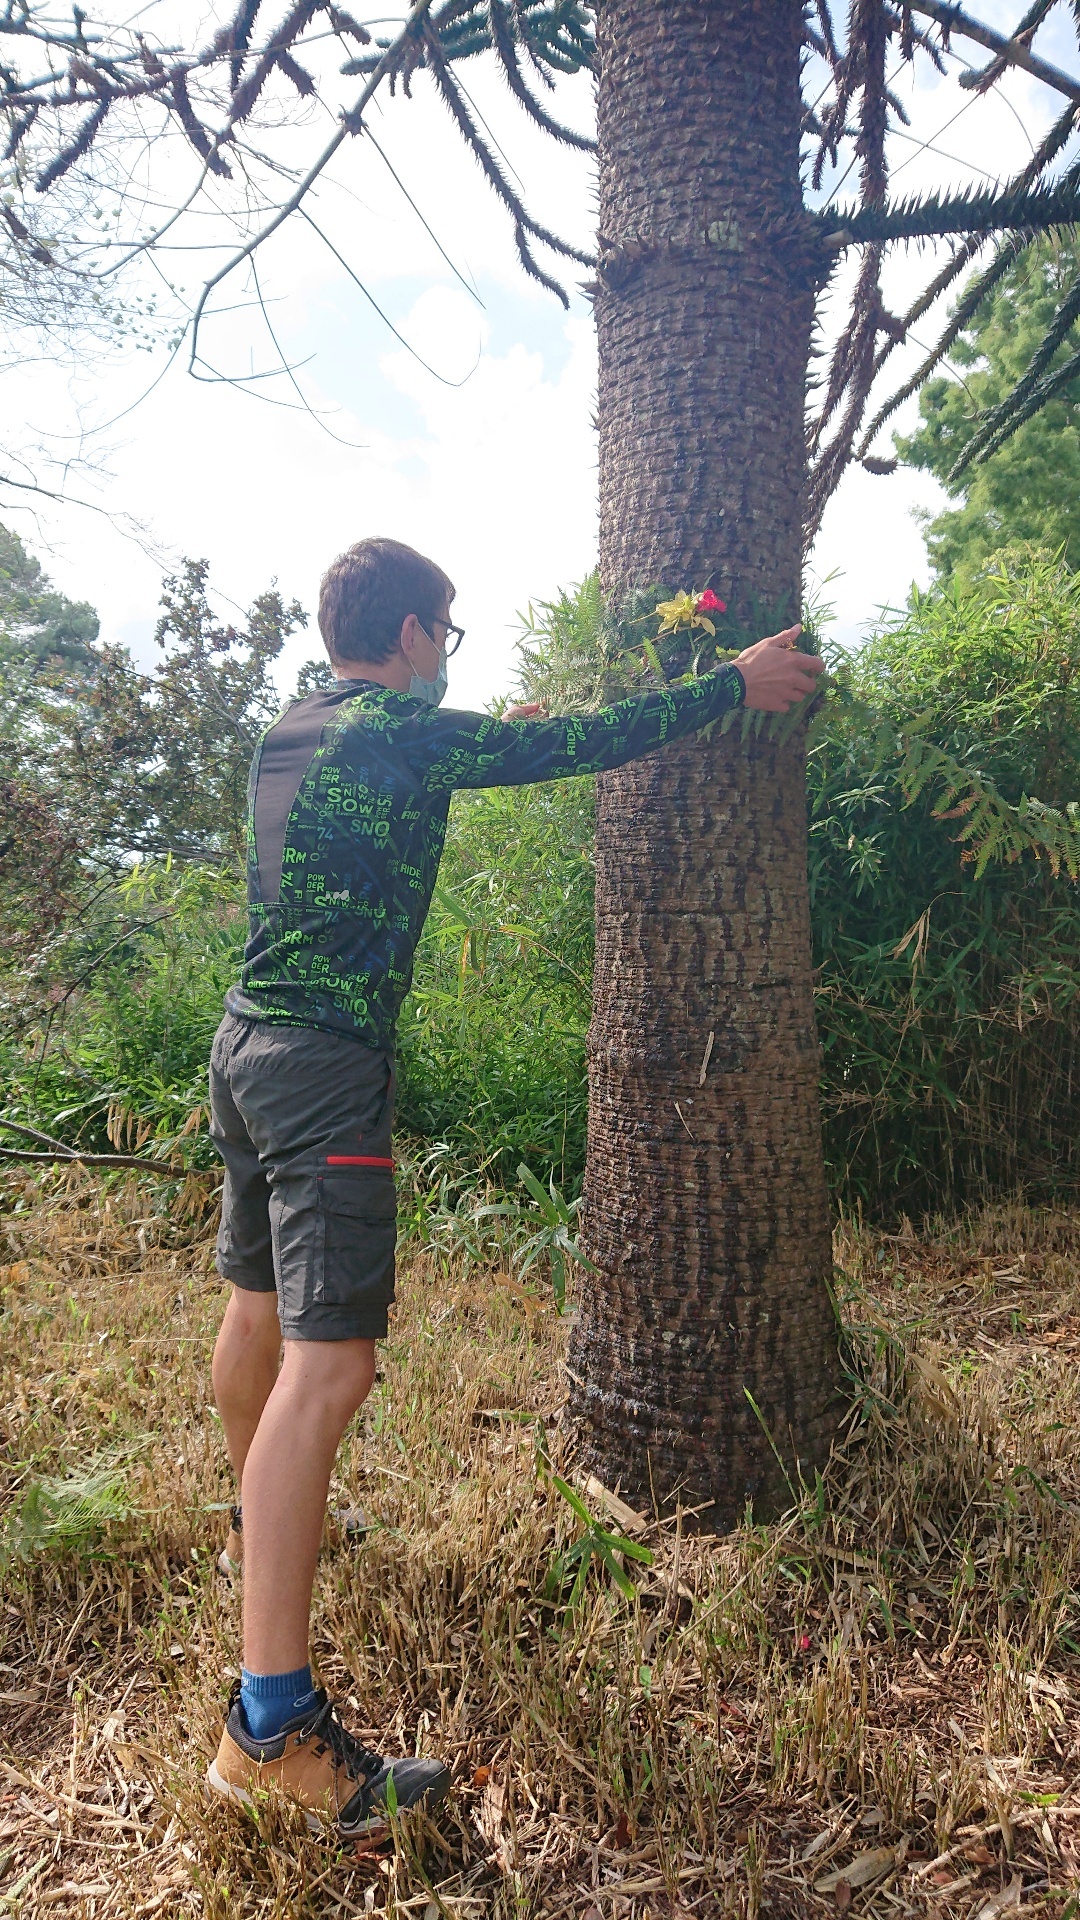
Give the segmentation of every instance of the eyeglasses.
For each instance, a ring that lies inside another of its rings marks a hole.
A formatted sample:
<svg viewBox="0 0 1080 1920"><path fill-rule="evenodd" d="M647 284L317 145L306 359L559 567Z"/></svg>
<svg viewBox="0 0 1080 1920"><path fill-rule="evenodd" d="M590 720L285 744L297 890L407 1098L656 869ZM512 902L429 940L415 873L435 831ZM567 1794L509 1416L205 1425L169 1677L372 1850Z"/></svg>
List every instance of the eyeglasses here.
<svg viewBox="0 0 1080 1920"><path fill-rule="evenodd" d="M465 636L464 628L437 617L433 624L441 625L445 630L445 638L444 645L442 650L447 658L451 658L458 650Z"/></svg>

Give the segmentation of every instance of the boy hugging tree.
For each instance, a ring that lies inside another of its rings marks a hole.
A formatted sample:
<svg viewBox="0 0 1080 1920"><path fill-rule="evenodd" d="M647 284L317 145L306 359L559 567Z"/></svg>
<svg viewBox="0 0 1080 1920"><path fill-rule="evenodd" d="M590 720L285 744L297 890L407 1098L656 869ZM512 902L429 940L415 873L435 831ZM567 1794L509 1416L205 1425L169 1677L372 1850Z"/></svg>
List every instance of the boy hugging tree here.
<svg viewBox="0 0 1080 1920"><path fill-rule="evenodd" d="M242 1491L221 1565L236 1574L243 1557L243 1669L207 1781L214 1793L244 1804L271 1779L305 1807L311 1824L349 1838L383 1830L391 1806L434 1805L448 1790L450 1771L438 1758L386 1758L363 1747L313 1680L307 1656L310 1603L332 1465L345 1426L369 1393L394 1291L395 1203L392 1150L395 1027L435 883L453 789L530 783L613 768L697 730L738 705L784 713L811 691L824 663L793 650L798 627L756 643L731 663L683 687L638 694L585 717L535 718L539 708L512 708L501 718L443 709L448 660L465 637L449 616L455 589L442 569L401 543L373 537L335 559L322 582L318 620L337 683L291 703L260 740L250 776L248 847L250 931L239 984L230 991L210 1062L212 1134L226 1168L216 1265L232 1288L213 1357L213 1383L232 1465Z"/></svg>

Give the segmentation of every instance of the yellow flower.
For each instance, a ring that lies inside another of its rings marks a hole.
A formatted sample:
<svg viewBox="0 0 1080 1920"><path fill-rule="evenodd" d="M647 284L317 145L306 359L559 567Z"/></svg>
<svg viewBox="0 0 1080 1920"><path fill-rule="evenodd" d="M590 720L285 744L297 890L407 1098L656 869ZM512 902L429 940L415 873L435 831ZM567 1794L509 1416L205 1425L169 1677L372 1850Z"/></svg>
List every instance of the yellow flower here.
<svg viewBox="0 0 1080 1920"><path fill-rule="evenodd" d="M662 618L657 637L688 628L702 628L715 638L715 625L697 609L701 595L684 591L679 593L671 600L657 604L656 612ZM710 605L714 604L723 610L723 604L710 595Z"/></svg>
<svg viewBox="0 0 1080 1920"><path fill-rule="evenodd" d="M658 631L660 635L696 624L695 596L684 591L676 595L674 599L658 604L656 611L661 617L662 623Z"/></svg>

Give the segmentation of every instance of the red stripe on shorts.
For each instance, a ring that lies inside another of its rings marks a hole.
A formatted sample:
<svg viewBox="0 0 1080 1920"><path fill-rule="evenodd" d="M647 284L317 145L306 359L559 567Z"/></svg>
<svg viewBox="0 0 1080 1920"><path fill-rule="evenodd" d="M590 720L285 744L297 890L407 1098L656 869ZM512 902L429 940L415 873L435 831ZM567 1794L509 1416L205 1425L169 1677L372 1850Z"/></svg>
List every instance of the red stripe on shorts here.
<svg viewBox="0 0 1080 1920"><path fill-rule="evenodd" d="M325 1161L328 1166L361 1166L394 1169L395 1163L393 1158L365 1156L328 1156Z"/></svg>

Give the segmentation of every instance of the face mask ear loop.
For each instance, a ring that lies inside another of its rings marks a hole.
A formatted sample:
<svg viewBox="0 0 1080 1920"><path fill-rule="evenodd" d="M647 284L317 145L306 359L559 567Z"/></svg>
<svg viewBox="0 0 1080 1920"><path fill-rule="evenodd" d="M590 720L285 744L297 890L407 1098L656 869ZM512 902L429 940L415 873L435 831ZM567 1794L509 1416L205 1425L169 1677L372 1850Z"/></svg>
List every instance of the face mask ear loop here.
<svg viewBox="0 0 1080 1920"><path fill-rule="evenodd" d="M434 681L427 681L413 671L408 695L431 707L438 707L442 702L448 687L447 658L445 651L438 649L439 667ZM421 626L420 630L434 647L436 643Z"/></svg>
<svg viewBox="0 0 1080 1920"><path fill-rule="evenodd" d="M431 707L438 707L445 696L448 686L446 653L440 652L438 672L434 681L425 680L414 672L409 687L409 696Z"/></svg>

